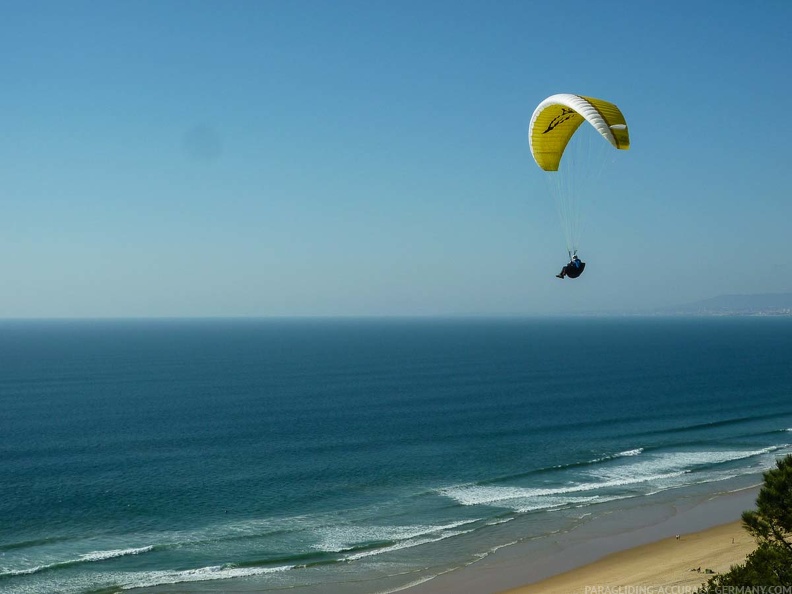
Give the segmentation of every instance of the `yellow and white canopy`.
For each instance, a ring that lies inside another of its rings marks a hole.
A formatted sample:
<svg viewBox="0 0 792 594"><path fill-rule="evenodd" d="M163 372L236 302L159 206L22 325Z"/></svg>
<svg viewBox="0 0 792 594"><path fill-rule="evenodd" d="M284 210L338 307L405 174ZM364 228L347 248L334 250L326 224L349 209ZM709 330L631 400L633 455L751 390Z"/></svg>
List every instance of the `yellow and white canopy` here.
<svg viewBox="0 0 792 594"><path fill-rule="evenodd" d="M597 130L597 132L616 148L623 150L629 149L630 143L626 120L617 106L604 100L570 94L557 94L549 97L540 103L533 113L529 128L529 141L532 154L539 167L547 171L557 171L563 154L571 138L585 119Z"/></svg>

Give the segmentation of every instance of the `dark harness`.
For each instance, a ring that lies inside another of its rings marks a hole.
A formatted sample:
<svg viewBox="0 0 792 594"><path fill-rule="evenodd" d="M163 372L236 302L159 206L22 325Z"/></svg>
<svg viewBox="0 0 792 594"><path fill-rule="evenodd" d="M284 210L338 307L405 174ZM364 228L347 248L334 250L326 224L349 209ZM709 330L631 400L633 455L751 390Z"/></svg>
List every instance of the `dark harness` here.
<svg viewBox="0 0 792 594"><path fill-rule="evenodd" d="M571 278L576 278L580 276L583 272L585 267L585 263L581 261L579 266L575 266L572 262L565 266L565 275Z"/></svg>

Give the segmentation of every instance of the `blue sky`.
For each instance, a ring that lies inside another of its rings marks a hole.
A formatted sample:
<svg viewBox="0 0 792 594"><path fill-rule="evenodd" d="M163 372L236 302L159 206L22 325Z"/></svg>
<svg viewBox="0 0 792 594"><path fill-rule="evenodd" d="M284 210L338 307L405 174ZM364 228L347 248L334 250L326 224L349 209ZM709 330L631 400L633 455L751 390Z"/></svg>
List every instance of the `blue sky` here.
<svg viewBox="0 0 792 594"><path fill-rule="evenodd" d="M677 304L727 293L792 292L792 264L786 257L792 215L791 118L785 113L792 86L792 2L655 2L279 1L233 2L171 1L21 2L0 2L0 234L1 318L44 317L537 314L631 309ZM562 91L598 97L618 103L630 126L632 150L620 153L605 183L581 199L586 231L580 248L588 271L574 282L553 277L567 256L556 209L528 149L527 126L534 108L545 97Z"/></svg>

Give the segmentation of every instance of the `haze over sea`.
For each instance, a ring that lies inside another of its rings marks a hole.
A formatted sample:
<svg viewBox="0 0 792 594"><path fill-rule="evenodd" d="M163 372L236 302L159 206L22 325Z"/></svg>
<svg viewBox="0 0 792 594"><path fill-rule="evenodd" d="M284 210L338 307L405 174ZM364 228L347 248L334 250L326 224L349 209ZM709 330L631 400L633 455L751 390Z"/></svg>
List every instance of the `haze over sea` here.
<svg viewBox="0 0 792 594"><path fill-rule="evenodd" d="M792 318L557 319L457 319L4 321L0 327L0 590L7 594L117 592L271 591L301 585L301 592L365 593L394 591L484 559L496 551L532 540L539 551L551 535L572 534L614 510L656 509L683 498L702 499L755 484L778 457L792 450Z"/></svg>

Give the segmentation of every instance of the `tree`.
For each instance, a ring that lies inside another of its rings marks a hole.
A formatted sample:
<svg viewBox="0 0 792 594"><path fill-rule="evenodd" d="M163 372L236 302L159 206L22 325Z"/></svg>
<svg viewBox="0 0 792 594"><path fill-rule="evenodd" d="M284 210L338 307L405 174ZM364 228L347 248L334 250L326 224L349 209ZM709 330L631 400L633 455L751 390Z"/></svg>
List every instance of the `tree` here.
<svg viewBox="0 0 792 594"><path fill-rule="evenodd" d="M723 592L728 587L792 586L792 454L776 461L776 467L763 474L764 483L757 497L757 510L742 513L743 527L757 540L758 548L749 555L743 564L732 566L728 572L713 578L698 590L698 594L717 594Z"/></svg>
<svg viewBox="0 0 792 594"><path fill-rule="evenodd" d="M761 543L774 543L784 548L792 555L792 453L784 458L777 461L776 468L764 473L764 484L757 498L757 511L747 511L742 514L743 526Z"/></svg>

